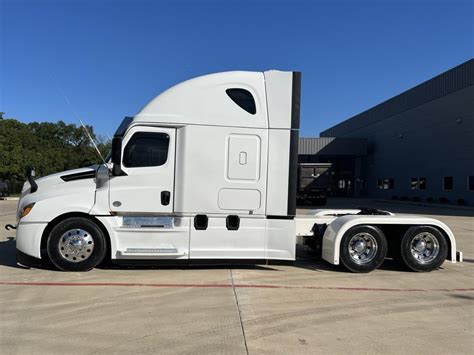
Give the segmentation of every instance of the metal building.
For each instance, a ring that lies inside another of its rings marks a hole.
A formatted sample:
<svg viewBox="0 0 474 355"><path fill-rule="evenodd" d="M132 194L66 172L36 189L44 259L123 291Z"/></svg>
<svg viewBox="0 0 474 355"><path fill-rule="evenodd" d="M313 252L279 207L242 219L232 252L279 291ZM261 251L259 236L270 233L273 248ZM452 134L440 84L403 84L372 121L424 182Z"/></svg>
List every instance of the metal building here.
<svg viewBox="0 0 474 355"><path fill-rule="evenodd" d="M334 194L340 195L419 200L426 201L474 204L474 58L464 63L320 133L321 138L300 139L300 161L325 161L334 163Z"/></svg>

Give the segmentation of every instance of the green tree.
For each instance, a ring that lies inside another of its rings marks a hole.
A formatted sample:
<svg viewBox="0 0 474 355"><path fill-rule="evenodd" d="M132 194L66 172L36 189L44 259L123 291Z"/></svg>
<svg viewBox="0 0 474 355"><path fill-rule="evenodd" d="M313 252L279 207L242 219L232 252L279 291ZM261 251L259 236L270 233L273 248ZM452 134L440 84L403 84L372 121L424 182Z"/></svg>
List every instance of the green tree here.
<svg viewBox="0 0 474 355"><path fill-rule="evenodd" d="M38 177L61 171L90 165L101 162L87 135L82 127L60 121L56 123L42 122L23 123L17 120L2 117L0 121L0 179L12 181L23 181L24 177L26 166L35 166ZM99 141L98 147L104 157L110 148L110 142L100 137L96 137L92 126L86 126L94 140Z"/></svg>

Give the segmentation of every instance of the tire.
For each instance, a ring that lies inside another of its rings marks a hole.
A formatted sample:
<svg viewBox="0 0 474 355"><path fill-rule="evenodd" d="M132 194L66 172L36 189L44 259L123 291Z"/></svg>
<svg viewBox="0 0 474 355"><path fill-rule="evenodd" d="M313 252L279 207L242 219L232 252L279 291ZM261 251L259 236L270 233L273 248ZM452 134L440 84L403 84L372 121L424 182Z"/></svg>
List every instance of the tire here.
<svg viewBox="0 0 474 355"><path fill-rule="evenodd" d="M87 271L92 269L98 265L104 258L106 253L107 247L105 236L103 232L96 223L89 219L81 217L71 217L60 222L52 229L47 241L47 252L50 259L54 266L63 271Z"/></svg>
<svg viewBox="0 0 474 355"><path fill-rule="evenodd" d="M439 230L430 226L414 226L409 228L403 237L400 246L401 260L404 265L412 271L421 272L428 272L440 267L447 258L448 246L445 238Z"/></svg>
<svg viewBox="0 0 474 355"><path fill-rule="evenodd" d="M350 271L358 273L366 273L374 270L381 266L385 259L387 254L387 243L384 233L377 227L368 225L354 226L346 232L342 238L340 250L340 259L343 265Z"/></svg>

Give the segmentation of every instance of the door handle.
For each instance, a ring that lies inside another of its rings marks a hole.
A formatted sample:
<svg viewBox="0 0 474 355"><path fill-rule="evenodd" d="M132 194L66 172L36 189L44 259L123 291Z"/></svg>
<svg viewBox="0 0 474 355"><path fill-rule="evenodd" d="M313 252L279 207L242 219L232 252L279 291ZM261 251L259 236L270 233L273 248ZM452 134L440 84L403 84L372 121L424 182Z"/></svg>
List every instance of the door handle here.
<svg viewBox="0 0 474 355"><path fill-rule="evenodd" d="M161 204L165 206L169 205L170 201L170 192L168 191L162 191L161 194Z"/></svg>

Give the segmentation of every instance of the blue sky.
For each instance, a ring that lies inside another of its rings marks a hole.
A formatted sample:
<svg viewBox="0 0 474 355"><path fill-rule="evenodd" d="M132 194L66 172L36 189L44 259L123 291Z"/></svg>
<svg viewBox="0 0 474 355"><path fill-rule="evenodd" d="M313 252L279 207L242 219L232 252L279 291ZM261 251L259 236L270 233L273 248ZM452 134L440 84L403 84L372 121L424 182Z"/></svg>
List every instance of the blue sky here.
<svg viewBox="0 0 474 355"><path fill-rule="evenodd" d="M323 130L473 57L474 53L473 27L474 19L474 0L362 1L149 1L0 0L0 109L5 115L25 122L62 120L77 124L74 110L101 135L112 135L123 117L133 115L153 97L168 87L183 80L208 73L229 70L260 70L274 69L302 71L302 87L301 136L316 136ZM73 107L64 102L59 86L63 90Z"/></svg>

